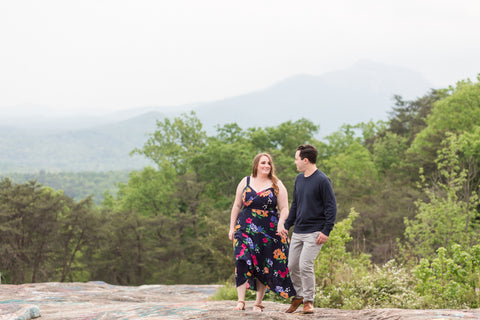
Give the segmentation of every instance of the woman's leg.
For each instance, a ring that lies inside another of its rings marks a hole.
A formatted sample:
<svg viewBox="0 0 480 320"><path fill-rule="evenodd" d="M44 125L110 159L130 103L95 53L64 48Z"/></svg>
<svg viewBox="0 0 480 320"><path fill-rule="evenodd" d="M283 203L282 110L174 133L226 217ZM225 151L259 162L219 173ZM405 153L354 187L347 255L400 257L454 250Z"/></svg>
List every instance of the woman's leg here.
<svg viewBox="0 0 480 320"><path fill-rule="evenodd" d="M263 309L262 303L264 295L266 290L266 286L257 279L256 280L256 300L253 309L254 312L262 312L262 307Z"/></svg>
<svg viewBox="0 0 480 320"><path fill-rule="evenodd" d="M245 304L245 298L247 285L247 281L245 281L242 285L238 286L237 287L238 302L236 308L235 306L234 310L244 310Z"/></svg>

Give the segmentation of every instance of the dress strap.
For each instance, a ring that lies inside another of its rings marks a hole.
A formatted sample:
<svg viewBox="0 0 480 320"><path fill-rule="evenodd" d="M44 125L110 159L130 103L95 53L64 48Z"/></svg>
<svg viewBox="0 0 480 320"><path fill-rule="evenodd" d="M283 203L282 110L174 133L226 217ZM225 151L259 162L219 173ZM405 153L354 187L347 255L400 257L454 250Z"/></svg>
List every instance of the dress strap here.
<svg viewBox="0 0 480 320"><path fill-rule="evenodd" d="M248 187L250 183L250 176L247 176L247 180L246 187Z"/></svg>

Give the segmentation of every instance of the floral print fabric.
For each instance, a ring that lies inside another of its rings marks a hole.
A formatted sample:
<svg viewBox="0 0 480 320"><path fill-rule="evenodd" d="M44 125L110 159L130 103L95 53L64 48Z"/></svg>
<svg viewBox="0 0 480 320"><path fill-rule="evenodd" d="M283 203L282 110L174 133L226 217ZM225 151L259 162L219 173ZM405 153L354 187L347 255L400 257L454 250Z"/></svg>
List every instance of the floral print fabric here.
<svg viewBox="0 0 480 320"><path fill-rule="evenodd" d="M250 177L247 177L247 185L243 192L243 208L238 217L234 239L235 271L236 285L239 286L248 281L247 288L256 290L255 278L267 286L267 290L272 290L286 299L295 295L295 291L289 275L287 263L289 243L288 238L283 239L276 234L279 215L277 208L277 200L272 187L257 192L250 187Z"/></svg>

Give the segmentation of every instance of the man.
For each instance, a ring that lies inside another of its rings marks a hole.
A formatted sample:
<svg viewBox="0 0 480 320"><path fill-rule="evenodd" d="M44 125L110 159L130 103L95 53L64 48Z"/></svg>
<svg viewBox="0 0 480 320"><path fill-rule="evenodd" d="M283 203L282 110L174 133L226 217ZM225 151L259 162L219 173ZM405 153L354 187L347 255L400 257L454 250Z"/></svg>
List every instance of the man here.
<svg viewBox="0 0 480 320"><path fill-rule="evenodd" d="M290 246L288 260L288 265L292 282L297 294L292 300L291 305L286 312L292 314L302 303L304 313L314 313L315 278L314 267L314 261L326 241L335 223L337 208L335 196L329 178L317 168L316 164L318 152L313 145L302 145L297 148L295 156L295 162L297 169L300 173L296 177L291 208L287 220L279 222L278 233L284 236L288 236L288 229L294 225Z"/></svg>

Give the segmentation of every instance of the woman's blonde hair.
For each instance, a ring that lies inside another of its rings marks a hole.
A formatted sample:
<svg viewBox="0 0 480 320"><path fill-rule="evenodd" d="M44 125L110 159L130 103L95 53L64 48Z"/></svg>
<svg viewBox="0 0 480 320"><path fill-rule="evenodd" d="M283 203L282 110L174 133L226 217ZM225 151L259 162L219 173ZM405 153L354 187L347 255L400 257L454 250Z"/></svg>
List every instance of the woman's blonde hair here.
<svg viewBox="0 0 480 320"><path fill-rule="evenodd" d="M272 185L274 190L274 194L278 197L279 190L278 183L278 179L275 175L275 170L272 158L268 153L260 153L255 156L255 157L253 161L252 176L252 177L256 177L257 176L258 168L259 163L262 156L263 156L267 157L270 163L271 167L271 168L270 172L268 176L272 181Z"/></svg>

